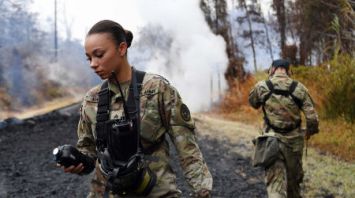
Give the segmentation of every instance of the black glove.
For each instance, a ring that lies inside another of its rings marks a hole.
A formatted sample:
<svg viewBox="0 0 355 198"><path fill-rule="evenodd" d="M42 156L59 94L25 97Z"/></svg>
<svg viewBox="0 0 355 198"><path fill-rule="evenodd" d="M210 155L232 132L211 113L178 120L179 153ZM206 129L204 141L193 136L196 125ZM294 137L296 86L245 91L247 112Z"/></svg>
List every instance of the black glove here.
<svg viewBox="0 0 355 198"><path fill-rule="evenodd" d="M317 121L307 121L307 127L306 134L306 138L309 139L309 137L319 132L318 123Z"/></svg>

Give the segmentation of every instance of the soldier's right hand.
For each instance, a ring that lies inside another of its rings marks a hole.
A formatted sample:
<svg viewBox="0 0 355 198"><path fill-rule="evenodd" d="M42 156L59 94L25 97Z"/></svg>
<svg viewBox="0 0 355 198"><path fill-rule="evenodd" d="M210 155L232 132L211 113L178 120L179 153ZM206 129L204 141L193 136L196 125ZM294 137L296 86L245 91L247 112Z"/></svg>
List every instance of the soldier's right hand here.
<svg viewBox="0 0 355 198"><path fill-rule="evenodd" d="M319 130L318 129L316 130L308 130L308 128L305 134L306 141L307 140L309 140L311 136L316 135L314 134L318 133Z"/></svg>
<svg viewBox="0 0 355 198"><path fill-rule="evenodd" d="M309 140L311 136L309 133L306 133L305 136L306 140Z"/></svg>
<svg viewBox="0 0 355 198"><path fill-rule="evenodd" d="M203 189L198 192L196 197L201 198L210 198L211 196L211 192L210 191L206 189Z"/></svg>
<svg viewBox="0 0 355 198"><path fill-rule="evenodd" d="M72 165L68 167L65 167L58 164L62 169L63 167L63 169L65 173L80 174L84 169L84 167L82 163L81 163L76 166Z"/></svg>

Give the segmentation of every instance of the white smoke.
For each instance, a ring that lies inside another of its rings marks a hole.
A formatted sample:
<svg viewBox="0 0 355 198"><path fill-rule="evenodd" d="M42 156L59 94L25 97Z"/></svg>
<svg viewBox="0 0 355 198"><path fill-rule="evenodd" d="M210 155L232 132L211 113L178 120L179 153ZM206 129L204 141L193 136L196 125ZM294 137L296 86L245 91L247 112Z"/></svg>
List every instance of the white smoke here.
<svg viewBox="0 0 355 198"><path fill-rule="evenodd" d="M152 1L140 1L137 4L140 14L147 24L143 29L149 31L149 26L153 29L158 29L155 32L157 41L166 39L167 36L171 38L166 40L172 42L168 46L165 44L153 48L146 46L146 50L155 50L149 53L150 57L144 57L145 62L140 60L143 56L144 49L139 53L130 52L133 64L138 63L137 67L143 67L147 71L163 75L170 81L173 86L177 88L186 104L194 111L203 111L208 109L211 104L211 98L216 99L217 91L217 76L225 71L228 61L225 52L225 43L222 38L213 34L204 19L203 14L199 7L199 1L183 0L178 1L170 0L156 0ZM214 78L214 89L211 96L211 78ZM222 75L221 80L221 88L224 89L226 84ZM142 31L143 37L139 37L139 42L146 40ZM163 50L158 48L165 46ZM136 46L134 42L132 49Z"/></svg>

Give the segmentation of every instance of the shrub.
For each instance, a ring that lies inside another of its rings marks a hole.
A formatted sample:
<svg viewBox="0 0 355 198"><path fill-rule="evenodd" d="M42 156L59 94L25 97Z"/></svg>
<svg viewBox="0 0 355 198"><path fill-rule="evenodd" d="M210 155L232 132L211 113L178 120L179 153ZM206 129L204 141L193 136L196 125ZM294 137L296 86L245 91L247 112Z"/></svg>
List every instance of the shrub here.
<svg viewBox="0 0 355 198"><path fill-rule="evenodd" d="M220 108L223 113L230 113L235 112L241 110L242 105L243 106L248 105L248 99L249 93L252 88L256 82L255 78L252 76L248 76L244 82L240 82L236 80L234 81L232 85L226 93L221 103Z"/></svg>
<svg viewBox="0 0 355 198"><path fill-rule="evenodd" d="M314 67L298 67L292 68L294 74L294 78L301 81L309 90L319 112L322 117L327 118L336 119L334 118L344 117L347 122L354 122L355 118L355 59L347 55L340 55L337 59L323 65Z"/></svg>

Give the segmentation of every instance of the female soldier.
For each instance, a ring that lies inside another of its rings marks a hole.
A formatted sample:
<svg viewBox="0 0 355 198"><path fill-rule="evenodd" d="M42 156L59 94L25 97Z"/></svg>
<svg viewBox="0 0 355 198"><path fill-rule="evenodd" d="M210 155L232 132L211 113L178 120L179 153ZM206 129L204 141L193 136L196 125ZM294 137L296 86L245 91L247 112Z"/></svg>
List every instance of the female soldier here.
<svg viewBox="0 0 355 198"><path fill-rule="evenodd" d="M170 161L168 143L164 135L169 135L177 150L185 178L193 189L197 197L210 197L212 186L212 177L195 140L194 124L189 111L176 90L162 76L137 71L130 65L127 59L127 50L130 46L133 36L131 32L124 29L118 23L108 20L104 20L97 23L91 28L86 37L85 44L86 55L90 63L91 68L104 80L103 84L94 87L87 93L82 104L80 120L78 126L78 137L77 148L83 153L98 160L95 177L92 183L99 186L103 184L102 190L91 190L89 197L101 197L108 194L117 196L134 197L140 196L157 197L181 197L181 192L176 185L176 176L168 162ZM80 174L85 168L81 163L77 166L64 167L65 172ZM136 112L140 112L138 118L134 120ZM134 97L138 92L140 97ZM133 172L138 168L140 172ZM140 179L131 178L136 176ZM108 116L106 120L102 117Z"/></svg>

